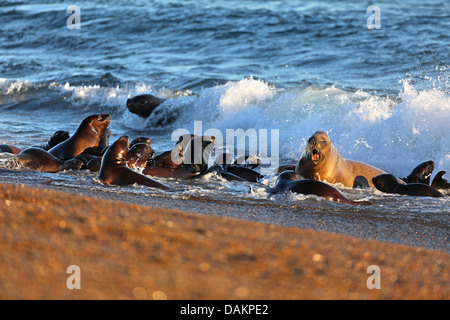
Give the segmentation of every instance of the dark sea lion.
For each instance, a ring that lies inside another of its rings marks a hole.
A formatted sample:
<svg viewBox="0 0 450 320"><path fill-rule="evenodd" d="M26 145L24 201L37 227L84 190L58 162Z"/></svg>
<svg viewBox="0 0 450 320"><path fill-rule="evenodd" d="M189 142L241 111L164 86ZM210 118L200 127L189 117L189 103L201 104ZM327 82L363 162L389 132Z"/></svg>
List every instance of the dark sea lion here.
<svg viewBox="0 0 450 320"><path fill-rule="evenodd" d="M307 195L315 195L324 198L328 200L351 205L370 205L371 203L367 201L353 201L348 199L338 190L329 184L319 181L311 179L304 179L296 172L288 170L283 172L278 176L276 184L270 193L275 194L290 191L296 193Z"/></svg>
<svg viewBox="0 0 450 320"><path fill-rule="evenodd" d="M370 188L368 180L365 177L361 176L356 176L354 180L353 188L357 188L366 189Z"/></svg>
<svg viewBox="0 0 450 320"><path fill-rule="evenodd" d="M348 160L343 158L332 144L328 135L322 131L317 131L314 135L309 138L308 143L294 170L304 178L322 181L326 181L331 184L340 183L347 187L352 187L356 176L364 176L369 182L370 187L374 187L372 183L372 178L385 172L375 167L358 161Z"/></svg>
<svg viewBox="0 0 450 320"><path fill-rule="evenodd" d="M450 183L445 179L443 179L443 175L447 173L444 171L439 171L434 178L432 184L431 182L431 186L437 189L450 189Z"/></svg>
<svg viewBox="0 0 450 320"><path fill-rule="evenodd" d="M21 149L16 147L12 145L2 144L0 144L0 153L11 153L16 155L18 154L22 151Z"/></svg>
<svg viewBox="0 0 450 320"><path fill-rule="evenodd" d="M388 193L393 193L411 196L416 196L439 197L444 197L444 195L434 188L428 185L421 183L401 184L396 177L390 174L382 174L372 178L373 183L377 189L383 192Z"/></svg>
<svg viewBox="0 0 450 320"><path fill-rule="evenodd" d="M127 107L129 111L140 116L144 118L148 118L157 107L166 100L161 98L156 97L150 94L145 94L143 95L136 96L127 100Z"/></svg>
<svg viewBox="0 0 450 320"><path fill-rule="evenodd" d="M137 143L135 144L129 148L126 158L127 164L129 168L135 169L142 168L146 166L149 158L154 152L154 151L148 144L144 143Z"/></svg>
<svg viewBox="0 0 450 320"><path fill-rule="evenodd" d="M86 169L90 170L92 172L97 172L99 171L101 167L102 158L101 156L91 159L86 165Z"/></svg>
<svg viewBox="0 0 450 320"><path fill-rule="evenodd" d="M168 155L164 158L174 164L173 166L167 165L163 166L159 165L148 165L143 172L146 175L164 177L170 177L175 178L188 179L205 172L208 168L209 157L214 146L215 138L214 136L201 136L190 140L185 151L180 151L183 153ZM178 152L180 146L176 146L173 151Z"/></svg>
<svg viewBox="0 0 450 320"><path fill-rule="evenodd" d="M227 173L231 173L235 175L240 177L249 182L257 182L263 178L264 176L258 172L250 168L246 167L238 166L235 165L227 167Z"/></svg>
<svg viewBox="0 0 450 320"><path fill-rule="evenodd" d="M405 178L400 179L402 180L406 183L423 183L429 185L430 183L430 178L432 173L434 169L434 162L432 161L429 161L422 163L413 169L413 171Z"/></svg>
<svg viewBox="0 0 450 320"><path fill-rule="evenodd" d="M103 156L99 175L99 179L103 184L126 185L138 184L165 190L173 190L173 189L159 182L149 178L131 169L127 165L127 161L126 159L129 148L129 144L128 137L124 136L113 143L107 150Z"/></svg>
<svg viewBox="0 0 450 320"><path fill-rule="evenodd" d="M40 148L32 147L24 150L15 157L23 167L41 171L50 172L56 172L64 170L76 170L80 169L83 165L82 161L77 159L73 159L65 161L60 160L48 152Z"/></svg>
<svg viewBox="0 0 450 320"><path fill-rule="evenodd" d="M103 133L107 128L111 120L110 114L99 114L97 115L92 115L85 118L81 123L72 137L49 150L50 153L56 157L62 160L72 159L80 154L89 147L98 147L102 140Z"/></svg>
<svg viewBox="0 0 450 320"><path fill-rule="evenodd" d="M53 134L45 145L39 146L35 146L47 151L49 150L60 143L66 141L70 136L68 131L60 130L58 131L57 131Z"/></svg>

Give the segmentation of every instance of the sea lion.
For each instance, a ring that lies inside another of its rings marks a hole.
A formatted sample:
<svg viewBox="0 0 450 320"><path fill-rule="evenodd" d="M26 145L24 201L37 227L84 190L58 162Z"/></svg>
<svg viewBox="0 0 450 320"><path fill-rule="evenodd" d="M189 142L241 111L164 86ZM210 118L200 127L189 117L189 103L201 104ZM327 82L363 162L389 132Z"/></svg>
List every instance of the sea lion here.
<svg viewBox="0 0 450 320"><path fill-rule="evenodd" d="M450 183L445 179L443 179L443 175L447 173L444 171L439 171L434 178L432 184L431 182L431 186L437 189L450 189Z"/></svg>
<svg viewBox="0 0 450 320"><path fill-rule="evenodd" d="M175 154L170 155L166 155L165 160L170 161L173 165L167 165L163 166L159 165L149 165L144 169L143 174L153 176L179 178L184 179L188 179L205 172L208 168L209 157L215 144L215 136L199 136L189 141L185 151L181 154L179 151L179 146L174 148Z"/></svg>
<svg viewBox="0 0 450 320"><path fill-rule="evenodd" d="M271 194L275 194L283 192L289 191L306 195L315 195L324 198L328 200L351 205L370 205L371 203L367 201L353 201L348 199L338 190L329 184L319 181L311 179L304 179L297 173L290 170L286 170L279 175L275 186L271 190Z"/></svg>
<svg viewBox="0 0 450 320"><path fill-rule="evenodd" d="M34 146L34 147L38 147L46 151L50 150L52 148L60 143L66 141L68 138L69 140L70 135L68 131L60 130L58 131L57 131L53 134L45 145L38 146Z"/></svg>
<svg viewBox="0 0 450 320"><path fill-rule="evenodd" d="M416 196L439 197L444 197L444 195L440 192L434 188L428 185L421 183L401 184L396 177L390 174L382 174L372 178L372 181L376 188L381 191L387 193L394 193L411 196Z"/></svg>
<svg viewBox="0 0 450 320"><path fill-rule="evenodd" d="M40 148L32 147L24 150L15 157L23 167L46 172L56 172L64 170L79 170L83 166L83 162L77 159L73 159L65 161L60 160L48 152Z"/></svg>
<svg viewBox="0 0 450 320"><path fill-rule="evenodd" d="M142 168L146 166L149 158L154 152L154 151L148 144L144 143L137 143L135 144L129 148L126 158L127 164L129 168L135 169Z"/></svg>
<svg viewBox="0 0 450 320"><path fill-rule="evenodd" d="M430 178L432 173L434 169L434 162L432 161L428 161L423 163L422 163L415 167L412 171L406 178L402 178L401 180L402 180L406 183L423 183L429 185L430 185Z"/></svg>
<svg viewBox="0 0 450 320"><path fill-rule="evenodd" d="M12 145L2 144L0 144L0 153L11 153L16 155L20 153L23 150L19 148Z"/></svg>
<svg viewBox="0 0 450 320"><path fill-rule="evenodd" d="M352 187L356 176L364 176L369 182L370 187L374 187L372 182L372 178L380 174L387 173L382 170L367 164L357 161L344 159L332 144L328 135L322 131L317 131L309 139L306 147L296 166L295 171L300 174L303 178L325 181L332 184L341 183L347 187Z"/></svg>
<svg viewBox="0 0 450 320"><path fill-rule="evenodd" d="M90 170L92 172L98 172L100 169L101 168L102 156L101 156L91 159L86 165L86 169Z"/></svg>
<svg viewBox="0 0 450 320"><path fill-rule="evenodd" d="M111 120L110 114L99 114L86 117L81 123L75 133L67 140L57 145L49 150L49 153L62 160L72 159L80 154L89 147L97 147L101 141L104 132L108 126Z"/></svg>
<svg viewBox="0 0 450 320"><path fill-rule="evenodd" d="M156 97L150 94L145 94L143 95L135 96L135 97L128 99L126 103L127 107L130 112L138 115L143 118L148 118L157 107L167 99L160 98Z"/></svg>
<svg viewBox="0 0 450 320"><path fill-rule="evenodd" d="M149 178L131 169L127 166L126 159L129 147L128 136L123 136L114 142L107 150L103 156L99 175L99 179L103 184L128 185L135 184L135 183L165 190L173 190L173 189L159 182Z"/></svg>

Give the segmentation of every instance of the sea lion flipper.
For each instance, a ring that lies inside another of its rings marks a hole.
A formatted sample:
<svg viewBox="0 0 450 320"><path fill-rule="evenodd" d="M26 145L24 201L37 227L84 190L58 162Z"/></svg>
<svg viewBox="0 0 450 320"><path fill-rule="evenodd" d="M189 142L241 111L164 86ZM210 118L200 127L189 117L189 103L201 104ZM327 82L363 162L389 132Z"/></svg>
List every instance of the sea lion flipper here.
<svg viewBox="0 0 450 320"><path fill-rule="evenodd" d="M439 171L434 178L432 184L431 182L431 186L437 189L450 189L450 183L445 179L442 177L447 173L444 171Z"/></svg>

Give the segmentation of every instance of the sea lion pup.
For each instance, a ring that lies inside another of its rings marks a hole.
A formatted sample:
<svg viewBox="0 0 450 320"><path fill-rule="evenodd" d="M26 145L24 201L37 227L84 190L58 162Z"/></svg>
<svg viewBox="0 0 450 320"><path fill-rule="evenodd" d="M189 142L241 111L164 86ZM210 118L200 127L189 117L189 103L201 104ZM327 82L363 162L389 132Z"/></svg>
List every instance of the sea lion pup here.
<svg viewBox="0 0 450 320"><path fill-rule="evenodd" d="M370 187L374 187L372 182L372 178L385 172L375 167L358 161L348 160L343 158L332 144L328 135L322 131L317 131L309 139L306 147L296 166L295 171L300 174L303 178L325 181L332 184L341 183L347 187L352 187L356 176L364 176L369 182Z"/></svg>
<svg viewBox="0 0 450 320"><path fill-rule="evenodd" d="M160 98L156 97L150 94L145 94L143 95L136 96L127 100L127 107L130 112L138 115L144 118L148 118L157 107L167 99Z"/></svg>
<svg viewBox="0 0 450 320"><path fill-rule="evenodd" d="M129 143L127 136L123 136L113 143L107 150L103 156L99 176L99 180L104 184L127 185L138 184L165 190L173 190L173 189L161 183L147 177L131 169L127 166L126 159L128 151Z"/></svg>
<svg viewBox="0 0 450 320"><path fill-rule="evenodd" d="M15 157L22 166L28 168L41 171L48 172L56 172L64 170L79 170L83 166L83 162L77 159L73 159L65 161L60 160L48 152L40 148L32 147L24 150Z"/></svg>
<svg viewBox="0 0 450 320"><path fill-rule="evenodd" d="M271 194L275 194L289 191L306 195L315 195L324 198L328 200L351 205L370 205L371 203L367 201L353 201L348 199L334 187L326 183L320 181L309 179L301 179L301 176L297 173L288 169L278 176L276 184L271 191Z"/></svg>
<svg viewBox="0 0 450 320"><path fill-rule="evenodd" d="M67 140L70 136L68 131L61 130L54 132L54 133L45 145L37 146L32 146L34 147L38 147L46 151L50 150L52 148L58 144Z"/></svg>
<svg viewBox="0 0 450 320"><path fill-rule="evenodd" d="M431 186L437 189L450 189L450 183L445 179L443 179L443 175L447 173L444 171L439 171L434 178L432 184L431 182Z"/></svg>
<svg viewBox="0 0 450 320"><path fill-rule="evenodd" d="M11 153L16 155L20 153L23 150L19 148L12 145L2 144L0 144L0 153Z"/></svg>
<svg viewBox="0 0 450 320"><path fill-rule="evenodd" d="M429 161L422 163L413 169L413 171L405 178L400 179L402 180L406 183L423 183L429 185L430 185L430 178L432 173L434 169L434 162L432 161Z"/></svg>
<svg viewBox="0 0 450 320"><path fill-rule="evenodd" d="M177 153L178 149L174 148L175 153L165 157L170 160L173 166L159 166L149 165L144 169L143 174L153 176L188 179L205 172L208 168L208 163L211 152L215 144L215 136L199 136L189 141L189 142L183 154Z"/></svg>
<svg viewBox="0 0 450 320"><path fill-rule="evenodd" d="M372 178L373 183L377 189L383 192L388 193L394 193L411 196L416 196L439 197L444 197L444 195L440 192L434 188L428 185L421 183L401 184L396 177L390 174L382 174Z"/></svg>
<svg viewBox="0 0 450 320"><path fill-rule="evenodd" d="M62 160L70 159L76 157L89 147L97 147L101 141L104 132L108 126L111 120L110 114L99 114L86 117L81 123L75 133L67 140L57 145L49 150L49 153Z"/></svg>

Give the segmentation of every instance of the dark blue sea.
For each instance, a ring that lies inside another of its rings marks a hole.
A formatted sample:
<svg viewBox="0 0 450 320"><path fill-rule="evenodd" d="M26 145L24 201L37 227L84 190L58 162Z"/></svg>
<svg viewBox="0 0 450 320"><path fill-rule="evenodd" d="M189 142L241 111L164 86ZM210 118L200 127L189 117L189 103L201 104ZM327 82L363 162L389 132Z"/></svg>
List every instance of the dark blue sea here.
<svg viewBox="0 0 450 320"><path fill-rule="evenodd" d="M450 170L450 3L446 1L286 1L199 0L195 1L78 1L74 2L0 1L0 142L24 147L45 143L55 130L69 130L72 134L85 116L99 112L111 114L112 141L123 135L134 137L145 135L151 137L154 150L164 151L172 146L171 135L176 128L192 129L195 121L201 121L203 130L214 129L224 133L228 129L278 130L277 142L280 164L296 163L309 137L317 130L327 131L334 145L344 157L369 163L403 178L419 163L430 160L435 161L435 172ZM355 191L341 188L349 197L375 202L370 210L387 224L393 217L428 226L438 226L442 235L440 244L427 246L448 250L450 200L388 195L375 191ZM279 199L271 199L265 188L272 186L276 178L269 175L262 183L249 188L224 181L215 182L214 193L208 187L210 180L190 186L177 181L164 182L213 198L219 188L224 195L285 204ZM144 119L126 110L126 99L147 93L167 99L159 119ZM22 180L40 182L49 180L79 188L102 188L93 173L79 176L74 173L31 175L18 171ZM286 206L319 205L323 213L337 205L298 195L290 199ZM374 3L379 9L379 29L372 29L367 25L373 12L367 13L367 8ZM79 7L79 29L70 28L74 12L66 10L71 4ZM152 193L152 190L131 187L122 189L130 193ZM176 122L160 126L161 117L176 115Z"/></svg>

